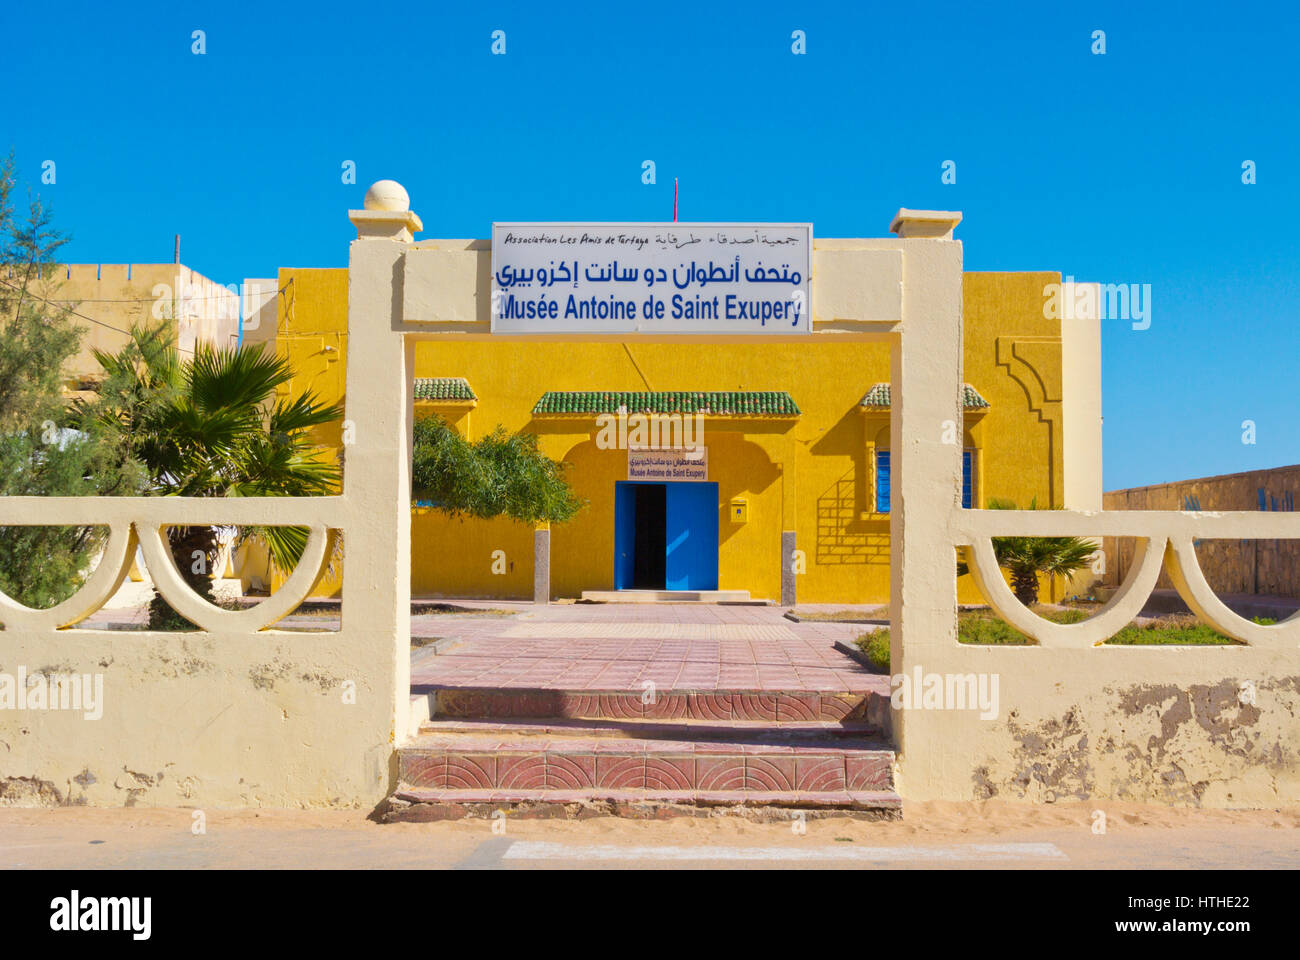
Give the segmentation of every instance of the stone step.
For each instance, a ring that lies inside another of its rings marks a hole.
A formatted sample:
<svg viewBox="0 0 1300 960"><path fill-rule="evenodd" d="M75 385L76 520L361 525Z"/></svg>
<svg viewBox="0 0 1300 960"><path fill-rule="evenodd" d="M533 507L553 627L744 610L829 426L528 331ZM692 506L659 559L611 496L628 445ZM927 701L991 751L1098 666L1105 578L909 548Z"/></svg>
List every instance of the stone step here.
<svg viewBox="0 0 1300 960"><path fill-rule="evenodd" d="M638 691L612 691L424 685L413 685L412 692L432 696L432 716L440 718L629 719L790 722L863 720L883 731L889 729L889 697L869 692L680 689L658 690L652 703L642 703L644 695Z"/></svg>
<svg viewBox="0 0 1300 960"><path fill-rule="evenodd" d="M803 742L779 742L758 738L741 743L698 739L673 740L623 737L619 738L572 735L549 737L446 733L421 735L399 748L399 780L404 788L430 788L446 790L570 790L582 792L638 790L788 794L893 791L893 752L876 744L847 744L838 739Z"/></svg>
<svg viewBox="0 0 1300 960"><path fill-rule="evenodd" d="M883 732L867 721L793 721L775 725L766 721L695 721L544 719L537 720L504 718L484 719L426 718L416 725L415 735L457 735L486 737L498 740L536 737L637 738L648 740L743 742L793 744L810 741L827 742L844 739L864 743L881 737Z"/></svg>
<svg viewBox="0 0 1300 960"><path fill-rule="evenodd" d="M893 790L791 792L722 790L512 789L508 790L427 788L402 786L393 795L383 816L385 822L422 821L499 816L502 811L519 818L554 818L575 819L602 816L660 819L673 816L712 816L722 811L754 820L787 821L801 813L810 818L839 815L870 819L899 819L902 815L902 800Z"/></svg>
<svg viewBox="0 0 1300 960"><path fill-rule="evenodd" d="M676 590L628 589L624 590L587 590L582 592L580 601L591 603L682 603L771 605L767 600L752 600L747 590Z"/></svg>

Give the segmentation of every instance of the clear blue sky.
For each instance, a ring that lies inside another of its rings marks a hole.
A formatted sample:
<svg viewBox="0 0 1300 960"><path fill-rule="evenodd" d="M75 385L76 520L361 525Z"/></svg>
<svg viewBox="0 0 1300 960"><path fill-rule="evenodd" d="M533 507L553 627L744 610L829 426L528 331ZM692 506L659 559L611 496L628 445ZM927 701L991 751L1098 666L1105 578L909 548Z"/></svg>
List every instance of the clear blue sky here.
<svg viewBox="0 0 1300 960"><path fill-rule="evenodd" d="M1295 410L1300 310L1300 137L1296 62L1300 22L1294 5L1078 3L1046 4L495 4L441 11L438 4L222 4L10 4L0 34L0 72L6 94L0 141L74 238L65 258L72 262L167 262L179 231L184 262L223 284L271 274L281 266L343 266L352 230L345 216L374 179L395 178L407 187L430 236L487 236L491 220L670 220L673 176L681 178L683 220L812 221L818 236L881 236L897 207L960 209L967 270L1059 270L1082 280L1152 284L1152 327L1136 332L1123 320L1103 324L1106 489L1300 462L1300 419ZM44 160L57 162L57 184L38 185ZM507 55L489 53L494 29L506 30ZM807 55L790 53L794 29L807 32ZM358 164L357 186L340 183L344 160ZM657 162L657 185L640 183L645 159ZM1242 161L1257 163L1257 184L1241 184ZM1106 31L1106 55L1089 52L1095 29ZM206 55L190 53L195 29L206 30ZM944 160L957 163L956 185L939 181ZM1257 423L1257 444L1240 442L1245 419Z"/></svg>

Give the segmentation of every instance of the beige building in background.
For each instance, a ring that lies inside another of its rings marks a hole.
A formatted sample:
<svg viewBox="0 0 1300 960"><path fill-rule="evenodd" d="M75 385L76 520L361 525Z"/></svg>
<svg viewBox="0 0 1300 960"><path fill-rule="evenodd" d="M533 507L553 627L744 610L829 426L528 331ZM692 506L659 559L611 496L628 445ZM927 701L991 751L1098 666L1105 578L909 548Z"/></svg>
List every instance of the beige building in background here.
<svg viewBox="0 0 1300 960"><path fill-rule="evenodd" d="M240 338L240 294L180 263L162 264L72 264L59 268L65 275L59 279L54 301L71 307L75 312L73 319L87 330L79 352L64 370L69 392L85 390L103 375L93 351L117 352L127 342L132 325L174 319L181 355L192 354L197 343L204 342L219 346L234 346Z"/></svg>

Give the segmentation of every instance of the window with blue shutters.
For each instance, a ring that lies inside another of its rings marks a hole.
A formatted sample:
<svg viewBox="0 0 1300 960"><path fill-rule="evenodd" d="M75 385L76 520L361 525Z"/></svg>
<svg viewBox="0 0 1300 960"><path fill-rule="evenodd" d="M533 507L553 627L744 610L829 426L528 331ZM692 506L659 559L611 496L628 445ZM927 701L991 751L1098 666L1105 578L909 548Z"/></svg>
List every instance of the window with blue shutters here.
<svg viewBox="0 0 1300 960"><path fill-rule="evenodd" d="M962 507L967 509L971 508L972 504L974 485L974 455L972 450L964 450L963 455L962 480Z"/></svg>
<svg viewBox="0 0 1300 960"><path fill-rule="evenodd" d="M876 481L875 485L876 505L876 513L888 513L890 509L890 450L876 450ZM962 507L969 509L972 505L975 486L974 465L974 451L966 449L963 453L962 480Z"/></svg>

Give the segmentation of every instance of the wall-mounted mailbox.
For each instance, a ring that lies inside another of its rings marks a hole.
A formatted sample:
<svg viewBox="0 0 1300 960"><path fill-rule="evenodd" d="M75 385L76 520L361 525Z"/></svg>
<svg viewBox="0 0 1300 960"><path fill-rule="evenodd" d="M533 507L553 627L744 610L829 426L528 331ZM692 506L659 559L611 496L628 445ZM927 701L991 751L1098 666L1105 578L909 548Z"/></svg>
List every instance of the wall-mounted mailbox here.
<svg viewBox="0 0 1300 960"><path fill-rule="evenodd" d="M748 501L744 498L733 498L730 502L730 518L733 523L745 523L749 520Z"/></svg>

